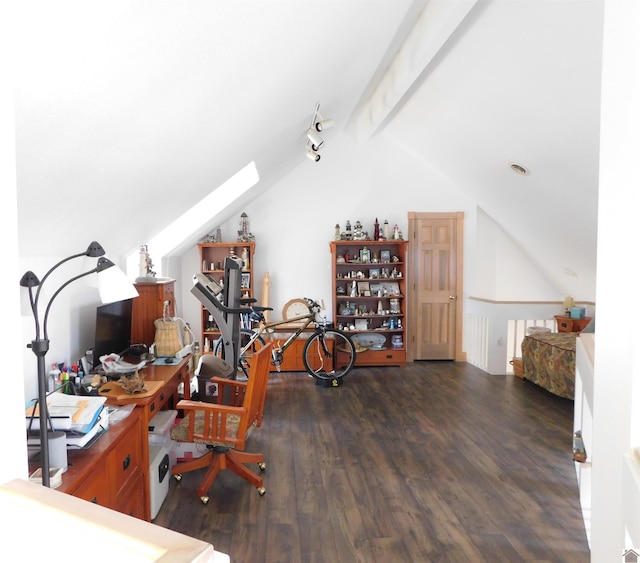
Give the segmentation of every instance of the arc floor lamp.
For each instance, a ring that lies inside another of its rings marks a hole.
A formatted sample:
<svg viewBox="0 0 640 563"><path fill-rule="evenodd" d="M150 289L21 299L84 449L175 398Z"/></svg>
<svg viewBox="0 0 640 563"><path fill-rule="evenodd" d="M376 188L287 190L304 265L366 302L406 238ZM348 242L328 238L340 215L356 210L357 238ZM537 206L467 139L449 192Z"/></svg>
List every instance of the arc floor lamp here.
<svg viewBox="0 0 640 563"><path fill-rule="evenodd" d="M42 485L50 487L49 447L48 438L49 430L48 426L49 416L46 402L47 394L46 366L45 357L49 349L49 342L47 324L52 303L62 290L74 281L94 273L98 274L100 296L103 303L107 303L137 296L138 294L135 288L125 275L114 263L104 256L105 252L102 246L94 240L85 251L68 257L60 261L47 271L41 280L31 271L27 271L20 280L20 285L28 289L30 305L35 323L35 338L27 345L37 357L38 399L41 456L42 472ZM41 325L40 318L40 298L43 285L52 273L63 264L79 257L98 258L97 264L93 269L72 277L55 290L44 309L44 316Z"/></svg>

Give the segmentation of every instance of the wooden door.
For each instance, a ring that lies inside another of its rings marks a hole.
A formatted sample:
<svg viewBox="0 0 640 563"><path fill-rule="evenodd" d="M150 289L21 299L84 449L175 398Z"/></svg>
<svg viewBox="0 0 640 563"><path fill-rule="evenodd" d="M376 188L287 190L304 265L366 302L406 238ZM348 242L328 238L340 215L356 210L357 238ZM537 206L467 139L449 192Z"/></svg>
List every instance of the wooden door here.
<svg viewBox="0 0 640 563"><path fill-rule="evenodd" d="M411 360L463 360L461 305L459 298L462 294L462 275L463 213L419 213L409 212L409 233L412 238L410 254L411 290L410 296L411 306L410 332L411 344L409 352Z"/></svg>

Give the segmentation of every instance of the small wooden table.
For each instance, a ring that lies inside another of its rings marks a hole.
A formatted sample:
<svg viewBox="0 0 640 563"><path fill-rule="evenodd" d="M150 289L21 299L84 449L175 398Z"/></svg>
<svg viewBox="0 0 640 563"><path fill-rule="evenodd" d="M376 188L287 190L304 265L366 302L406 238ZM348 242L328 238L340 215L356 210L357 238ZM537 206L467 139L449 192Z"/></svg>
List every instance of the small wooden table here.
<svg viewBox="0 0 640 563"><path fill-rule="evenodd" d="M564 315L556 315L555 317L557 324L558 332L573 332L580 333L589 323L593 319L590 317L585 317L580 319L576 318L572 318Z"/></svg>

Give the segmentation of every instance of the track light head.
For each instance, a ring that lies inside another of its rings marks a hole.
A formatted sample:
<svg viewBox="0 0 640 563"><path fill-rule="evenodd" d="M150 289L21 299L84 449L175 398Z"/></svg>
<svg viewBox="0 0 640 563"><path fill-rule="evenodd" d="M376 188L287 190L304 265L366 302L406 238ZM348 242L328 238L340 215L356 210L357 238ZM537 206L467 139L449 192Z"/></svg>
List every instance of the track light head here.
<svg viewBox="0 0 640 563"><path fill-rule="evenodd" d="M308 150L306 154L307 158L315 162L317 162L320 160L321 156L317 153L312 150Z"/></svg>
<svg viewBox="0 0 640 563"><path fill-rule="evenodd" d="M307 136L312 145L313 151L317 151L323 143L323 140L313 128L309 128L306 133Z"/></svg>
<svg viewBox="0 0 640 563"><path fill-rule="evenodd" d="M324 130L332 128L335 124L333 119L328 119L320 121L319 121L315 123L315 126L316 130L320 132Z"/></svg>

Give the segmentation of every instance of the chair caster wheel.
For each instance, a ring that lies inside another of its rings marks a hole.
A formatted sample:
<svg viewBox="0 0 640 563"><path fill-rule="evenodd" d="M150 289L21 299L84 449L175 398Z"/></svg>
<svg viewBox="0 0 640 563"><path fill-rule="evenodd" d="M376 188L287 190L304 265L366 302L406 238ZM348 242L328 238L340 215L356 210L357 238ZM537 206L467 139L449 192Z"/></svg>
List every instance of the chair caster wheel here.
<svg viewBox="0 0 640 563"><path fill-rule="evenodd" d="M182 475L180 474L176 474L175 473L174 478L177 482L180 482L182 479Z"/></svg>
<svg viewBox="0 0 640 563"><path fill-rule="evenodd" d="M201 496L200 498L201 502L205 505L207 505L209 501L209 497L207 496Z"/></svg>
<svg viewBox="0 0 640 563"><path fill-rule="evenodd" d="M260 487L259 489L258 487L258 492L259 496L264 496L266 492L266 489L264 487Z"/></svg>
<svg viewBox="0 0 640 563"><path fill-rule="evenodd" d="M259 469L262 471L264 471L266 468L266 463L264 462L262 462L258 464Z"/></svg>

